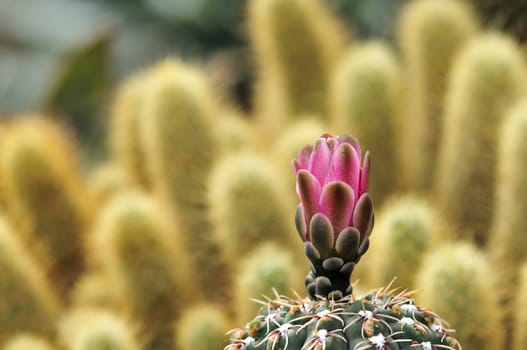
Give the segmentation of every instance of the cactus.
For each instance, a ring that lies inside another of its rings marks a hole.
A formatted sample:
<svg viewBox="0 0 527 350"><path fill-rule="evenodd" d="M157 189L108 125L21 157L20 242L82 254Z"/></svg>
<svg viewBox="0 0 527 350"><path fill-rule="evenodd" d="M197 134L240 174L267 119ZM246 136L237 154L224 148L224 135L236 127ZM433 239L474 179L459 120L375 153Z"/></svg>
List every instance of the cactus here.
<svg viewBox="0 0 527 350"><path fill-rule="evenodd" d="M147 170L146 153L141 134L142 120L144 113L144 104L147 93L149 75L147 71L136 75L126 81L118 90L114 98L113 107L111 113L111 124L109 130L109 145L115 159L119 165L128 175L132 183L144 190L150 189L152 185L152 180Z"/></svg>
<svg viewBox="0 0 527 350"><path fill-rule="evenodd" d="M94 260L100 264L115 288L116 295L129 310L130 314L140 320L147 337L148 349L173 349L171 324L178 316L185 305L198 296L191 279L193 275L180 239L181 232L171 225L169 218L151 199L144 195L131 192L116 196L103 210L96 228L92 249Z"/></svg>
<svg viewBox="0 0 527 350"><path fill-rule="evenodd" d="M456 326L456 336L463 348L470 349L492 350L501 348L503 337L501 330L501 309L497 302L497 295L493 292L492 283L493 275L485 261L485 257L471 244L463 243L447 243L437 247L426 255L417 277L417 286L419 286L418 301L430 307L435 311L443 315L451 324Z"/></svg>
<svg viewBox="0 0 527 350"><path fill-rule="evenodd" d="M243 150L252 146L252 141L253 131L250 125L243 116L231 110L230 112L226 113L216 120L218 132L218 141L223 152L226 153L234 152Z"/></svg>
<svg viewBox="0 0 527 350"><path fill-rule="evenodd" d="M43 338L30 334L24 334L26 333L17 335L12 338L4 345L3 350L52 350L55 348L50 344Z"/></svg>
<svg viewBox="0 0 527 350"><path fill-rule="evenodd" d="M84 181L79 172L76 156L72 144L67 138L63 130L51 122L31 116L25 116L11 126L2 143L0 158L1 179L8 211L14 223L25 236L26 241L39 242L31 246L41 248L35 253L51 260L48 273L58 290L64 297L84 268L84 257L82 243L84 235L89 228L91 206L89 196L86 192Z"/></svg>
<svg viewBox="0 0 527 350"><path fill-rule="evenodd" d="M51 336L54 332L54 321L58 314L60 307L60 303L36 263L24 248L19 240L2 217L0 217L0 333L0 346L13 335L22 332L30 332L36 335Z"/></svg>
<svg viewBox="0 0 527 350"><path fill-rule="evenodd" d="M497 128L503 119L506 109L523 95L526 86L527 76L524 62L520 50L512 40L497 34L487 34L480 37L463 50L452 73L446 104L446 117L440 156L440 167L437 173L436 193L439 206L447 218L452 218L453 222L464 235L473 236L480 245L486 242L494 206L495 173L497 160Z"/></svg>
<svg viewBox="0 0 527 350"><path fill-rule="evenodd" d="M96 207L101 207L115 195L131 187L131 183L128 174L123 171L123 169L112 163L107 163L100 165L92 171L88 180L88 187Z"/></svg>
<svg viewBox="0 0 527 350"><path fill-rule="evenodd" d="M336 61L339 59L342 46L342 33L327 10L319 0L253 0L249 2L248 17L251 45L255 54L255 59L258 70L257 97L256 106L261 116L268 119L261 121L265 128L272 130L289 118L306 114L315 115L328 120L328 102L327 93L330 82L330 74Z"/></svg>
<svg viewBox="0 0 527 350"><path fill-rule="evenodd" d="M511 349L516 350L523 350L527 341L527 333L524 326L527 324L527 264L524 263L519 270L517 294L515 298L515 307L510 310L514 310L513 315L513 321L515 326L513 340Z"/></svg>
<svg viewBox="0 0 527 350"><path fill-rule="evenodd" d="M448 77L455 59L463 47L476 33L478 24L470 8L463 1L449 0L443 1L425 0L408 3L402 12L399 25L400 44L406 69L405 76L407 80L406 121L400 127L403 132L398 139L400 143L400 157L404 164L402 168L406 187L428 192L433 186L434 174L437 168L438 149L443 131L444 101Z"/></svg>
<svg viewBox="0 0 527 350"><path fill-rule="evenodd" d="M376 224L376 233L372 238L372 249L362 263L363 269L369 263L368 268L363 270L369 272L370 284L376 286L389 284L395 276L394 286L408 287L415 284L415 267L419 265L428 249L441 241L446 240L448 231L435 210L430 204L421 199L407 196L408 197L395 198L387 203L380 214Z"/></svg>
<svg viewBox="0 0 527 350"><path fill-rule="evenodd" d="M395 132L398 118L400 114L401 86L399 66L395 56L387 46L379 42L364 44L350 50L335 71L332 89L332 113L338 130L352 131L365 147L377 155L377 167L372 169L372 181L370 185L370 191L375 198L377 203L381 203L396 188L399 178L392 175L399 172L396 160L396 151Z"/></svg>
<svg viewBox="0 0 527 350"><path fill-rule="evenodd" d="M214 305L210 304L200 304L186 310L177 323L176 328L176 341L179 350L212 349L222 349L225 344L225 333L228 329L229 325L229 321L220 309Z"/></svg>
<svg viewBox="0 0 527 350"><path fill-rule="evenodd" d="M219 112L205 78L200 72L179 62L173 61L165 61L155 68L150 79L149 92L145 106L144 129L143 137L146 147L148 164L153 181L155 193L174 209L185 232L186 245L192 253L192 258L195 268L202 272L198 276L201 288L208 299L225 302L228 282L226 274L226 263L217 245L212 238L210 224L207 220L206 196L207 178L215 160L219 145L213 127L213 115Z"/></svg>
<svg viewBox="0 0 527 350"><path fill-rule="evenodd" d="M261 245L257 248L239 264L239 269L236 273L234 284L234 294L236 318L239 322L243 322L254 315L261 305L250 299L254 297L271 296L274 288L278 293L289 293L291 288L298 287L300 280L300 274L297 268L292 255L275 243L266 243Z"/></svg>
<svg viewBox="0 0 527 350"><path fill-rule="evenodd" d="M60 325L60 335L63 342L68 350L139 350L140 348L135 338L136 338L132 329L125 321L110 312L94 309L76 309L68 314L62 321Z"/></svg>
<svg viewBox="0 0 527 350"><path fill-rule="evenodd" d="M261 242L273 241L290 247L297 242L292 223L284 214L287 208L284 204L282 198L282 185L274 167L261 157L253 153L246 152L239 154L234 154L219 161L210 177L209 196L211 215L212 220L215 224L215 234L222 247L229 258L246 256L256 246Z"/></svg>

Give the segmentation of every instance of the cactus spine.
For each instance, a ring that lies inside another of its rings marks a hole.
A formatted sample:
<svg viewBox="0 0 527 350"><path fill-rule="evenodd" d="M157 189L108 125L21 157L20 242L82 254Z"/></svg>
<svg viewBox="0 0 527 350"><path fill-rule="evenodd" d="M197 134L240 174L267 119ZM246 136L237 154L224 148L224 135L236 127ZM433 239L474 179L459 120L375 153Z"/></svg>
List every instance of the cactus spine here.
<svg viewBox="0 0 527 350"><path fill-rule="evenodd" d="M497 295L493 292L491 279L493 275L485 261L485 257L472 245L465 243L447 243L438 247L426 255L417 277L417 286L419 286L419 292L416 296L420 303L424 303L436 312L442 315L450 324L456 328L456 336L463 348L470 349L490 350L499 349L503 340L503 335L501 331L501 310L497 302Z"/></svg>
<svg viewBox="0 0 527 350"><path fill-rule="evenodd" d="M212 349L222 349L225 345L225 334L229 327L229 320L218 307L212 304L201 304L188 309L181 317L176 326L176 341L179 350Z"/></svg>
<svg viewBox="0 0 527 350"><path fill-rule="evenodd" d="M263 121L264 126L270 127L278 125L288 118L306 114L315 115L328 119L328 105L327 92L329 88L330 73L341 52L341 34L326 8L317 0L254 0L249 3L249 29L259 76L256 106L262 111L261 116L276 118Z"/></svg>
<svg viewBox="0 0 527 350"><path fill-rule="evenodd" d="M98 261L109 278L115 286L117 295L133 316L142 321L143 330L148 337L146 341L149 349L172 349L172 330L170 325L193 297L197 297L191 278L192 274L186 257L181 245L180 232L170 224L169 217L146 196L138 193L124 193L114 198L102 212L95 233L93 250L95 261Z"/></svg>
<svg viewBox="0 0 527 350"><path fill-rule="evenodd" d="M90 201L78 168L72 146L62 130L48 121L34 117L27 117L14 124L5 136L0 154L1 178L9 213L28 241L37 242L42 251L36 253L52 260L48 273L61 293L65 295L84 268L84 262L82 242L85 232L89 229Z"/></svg>
<svg viewBox="0 0 527 350"><path fill-rule="evenodd" d="M439 205L445 216L451 218L461 232L474 236L480 245L486 242L494 204L494 191L497 150L497 128L503 119L506 109L518 99L524 91L527 78L524 61L517 45L509 39L497 34L486 34L470 43L462 52L452 73L446 103L446 123L442 142L436 192Z"/></svg>
<svg viewBox="0 0 527 350"><path fill-rule="evenodd" d="M332 89L332 113L338 129L353 133L360 140L363 147L379 157L376 162L377 166L371 169L372 179L368 189L380 204L396 187L398 179L392 175L397 172L396 155L395 129L399 112L401 96L401 87L399 65L390 49L382 43L367 43L350 50L341 63L335 71Z"/></svg>
<svg viewBox="0 0 527 350"><path fill-rule="evenodd" d="M31 332L36 335L51 336L54 331L54 321L60 309L60 304L38 267L29 254L24 249L21 243L11 230L4 218L0 216L0 311L0 346L11 336L21 332Z"/></svg>
<svg viewBox="0 0 527 350"><path fill-rule="evenodd" d="M468 6L462 2L454 0L439 1L431 0L424 0L408 3L402 13L399 25L399 37L406 70L404 79L408 79L406 100L407 106L405 113L409 118L400 127L404 132L398 139L401 145L400 158L405 162L401 170L404 171L405 186L428 192L432 187L437 166L438 151L443 127L444 101L448 77L454 61L461 49L477 31L477 22Z"/></svg>

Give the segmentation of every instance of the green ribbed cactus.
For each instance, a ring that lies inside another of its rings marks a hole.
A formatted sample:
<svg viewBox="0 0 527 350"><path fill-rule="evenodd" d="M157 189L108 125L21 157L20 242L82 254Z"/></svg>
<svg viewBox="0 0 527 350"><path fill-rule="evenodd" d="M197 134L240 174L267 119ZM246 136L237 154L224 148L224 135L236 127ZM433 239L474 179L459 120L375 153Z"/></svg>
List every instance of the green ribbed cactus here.
<svg viewBox="0 0 527 350"><path fill-rule="evenodd" d="M214 232L226 255L230 259L246 256L261 242L273 241L286 247L292 247L297 241L297 236L294 230L293 222L285 215L287 208L282 198L283 185L273 165L257 154L250 152L244 152L229 156L220 160L211 174L209 188L209 197L211 216L214 226Z"/></svg>
<svg viewBox="0 0 527 350"><path fill-rule="evenodd" d="M145 103L144 131L143 135L146 147L148 164L154 187L154 192L165 201L166 205L173 207L185 234L185 243L192 254L193 265L200 273L197 277L206 298L225 302L226 289L228 284L226 273L226 263L217 245L212 238L212 230L207 219L207 179L217 155L219 144L213 125L214 114L219 112L215 99L202 72L180 62L168 60L155 67L150 78L149 93Z"/></svg>
<svg viewBox="0 0 527 350"><path fill-rule="evenodd" d="M494 193L497 156L497 129L503 120L506 110L525 93L527 78L526 69L521 52L516 44L510 39L498 34L486 34L473 41L463 50L451 75L446 103L445 126L440 153L440 166L437 174L436 193L440 209L457 225L458 231L469 237L474 236L479 244L486 242L494 206Z"/></svg>
<svg viewBox="0 0 527 350"><path fill-rule="evenodd" d="M501 348L503 340L503 334L501 330L501 323L502 309L498 306L497 297L492 285L492 279L494 275L485 261L486 257L470 244L462 243L447 243L437 247L426 255L417 276L417 284L419 291L416 296L419 302L425 304L446 318L456 329L456 337L465 349L493 350Z"/></svg>
<svg viewBox="0 0 527 350"><path fill-rule="evenodd" d="M515 299L515 305L513 314L514 330L514 335L511 349L516 350L521 350L525 349L525 345L527 342L527 331L525 327L527 323L527 264L523 264L519 272L517 293Z"/></svg>
<svg viewBox="0 0 527 350"><path fill-rule="evenodd" d="M91 205L84 181L80 173L74 148L64 131L51 122L34 116L21 116L19 120L10 126L1 143L0 158L1 186L4 192L8 212L14 224L28 242L34 247L40 248L34 253L42 256L44 260L49 259L48 273L57 289L64 297L84 268L85 263L82 243L84 235L89 229L91 217Z"/></svg>
<svg viewBox="0 0 527 350"><path fill-rule="evenodd" d="M273 296L273 289L280 293L290 293L291 288L295 288L300 285L301 279L301 273L298 269L291 254L280 246L274 243L265 243L258 247L238 265L238 271L235 272L234 290L235 308L237 322L245 322L255 314L261 305L252 300L252 298L262 298L263 295L268 296Z"/></svg>
<svg viewBox="0 0 527 350"><path fill-rule="evenodd" d="M405 122L400 126L401 132L398 141L401 160L405 163L402 168L406 187L428 192L432 187L437 166L438 150L443 128L444 101L448 78L452 65L463 46L473 37L477 30L477 21L469 7L461 1L451 0L438 1L434 0L407 2L399 22L399 32L400 44L405 65L406 99Z"/></svg>
<svg viewBox="0 0 527 350"><path fill-rule="evenodd" d="M111 122L109 130L109 145L113 155L117 163L127 174L133 184L143 189L150 189L152 186L152 180L147 170L147 167L145 147L141 136L142 118L144 118L144 106L149 84L148 77L149 79L148 71L136 75L129 79L119 87L115 96L111 113Z"/></svg>
<svg viewBox="0 0 527 350"><path fill-rule="evenodd" d="M324 119L328 119L328 92L330 81L330 75L336 62L340 57L342 45L342 32L320 0L251 0L248 5L248 19L251 42L257 67L257 79L256 104L261 117L266 118L261 123L270 130L274 130L289 118L306 114L315 115Z"/></svg>
<svg viewBox="0 0 527 350"><path fill-rule="evenodd" d="M138 193L123 193L112 200L103 210L96 227L92 251L95 261L102 266L124 307L128 309L131 315L141 322L149 349L172 349L173 343L171 324L178 316L186 305L194 298L198 298L199 294L194 287L193 275L187 252L181 244L181 229L172 225L162 209L146 196Z"/></svg>
<svg viewBox="0 0 527 350"><path fill-rule="evenodd" d="M54 332L54 322L58 314L60 307L59 301L44 278L43 273L5 221L3 217L0 217L0 346L12 336L22 332L30 332L36 335L51 336Z"/></svg>
<svg viewBox="0 0 527 350"><path fill-rule="evenodd" d="M15 336L6 343L2 349L5 350L52 350L56 348L45 339L28 333L24 333Z"/></svg>
<svg viewBox="0 0 527 350"><path fill-rule="evenodd" d="M379 42L371 42L351 49L334 72L334 78L331 92L332 104L332 114L338 129L353 133L360 140L363 147L376 155L377 166L371 169L372 176L369 191L376 199L376 203L382 203L385 198L396 189L400 177L392 175L401 172L398 170L395 135L397 120L400 115L401 99L401 79L399 65L395 56L389 47Z"/></svg>
<svg viewBox="0 0 527 350"><path fill-rule="evenodd" d="M367 279L372 286L387 285L395 277L394 285L406 288L414 286L416 266L419 266L425 253L438 242L446 240L448 236L446 227L440 220L436 211L430 204L421 199L413 197L402 197L393 199L383 208L376 221L376 231L372 238L372 248L361 264L362 270L368 274ZM362 280L362 275L358 274Z"/></svg>
<svg viewBox="0 0 527 350"><path fill-rule="evenodd" d="M221 350L225 345L225 333L229 328L230 323L228 319L218 307L212 304L200 304L187 309L178 321L176 325L176 342L179 350L214 349Z"/></svg>
<svg viewBox="0 0 527 350"><path fill-rule="evenodd" d="M122 319L108 311L93 309L77 309L70 313L61 321L60 334L62 341L66 346L66 350L138 350L141 348L138 344L133 329Z"/></svg>

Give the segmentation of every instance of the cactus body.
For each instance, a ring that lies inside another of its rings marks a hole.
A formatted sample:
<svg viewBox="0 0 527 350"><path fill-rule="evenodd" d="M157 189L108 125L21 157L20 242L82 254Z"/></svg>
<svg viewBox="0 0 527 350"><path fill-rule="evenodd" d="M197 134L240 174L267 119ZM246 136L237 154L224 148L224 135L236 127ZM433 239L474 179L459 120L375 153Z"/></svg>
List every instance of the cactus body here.
<svg viewBox="0 0 527 350"><path fill-rule="evenodd" d="M500 330L501 320L501 310L497 303L497 295L493 292L491 279L493 275L486 264L484 256L471 245L464 243L448 243L438 247L426 255L418 275L416 285L420 287L417 298L420 303L424 303L447 319L456 330L456 337L465 349L473 349L490 350L499 349L503 340L503 334Z"/></svg>
<svg viewBox="0 0 527 350"><path fill-rule="evenodd" d="M48 343L45 339L34 335L24 333L24 334L17 335L10 339L5 345L2 349L5 350L52 350L55 348Z"/></svg>
<svg viewBox="0 0 527 350"><path fill-rule="evenodd" d="M233 330L230 343L225 350L250 350L283 349L294 350L309 349L346 350L350 349L363 350L397 349L403 350L418 349L456 349L458 345L456 341L443 326L444 322L439 316L428 309L417 307L409 295L402 293L398 294L387 290L376 290L358 298L351 296L336 301L324 299L314 300L293 300L282 296L269 301L261 309L257 316L247 323L246 327Z"/></svg>
<svg viewBox="0 0 527 350"><path fill-rule="evenodd" d="M426 0L408 3L402 13L399 31L402 52L406 68L405 77L408 82L405 115L408 119L401 126L403 132L400 136L400 156L404 163L402 170L407 187L427 192L432 188L437 164L439 144L443 130L444 100L448 77L455 59L465 44L470 40L477 30L477 22L471 11L463 2L452 0L444 1Z"/></svg>
<svg viewBox="0 0 527 350"><path fill-rule="evenodd" d="M504 117L504 113L521 95L525 90L527 74L521 53L515 43L505 37L495 34L486 34L473 41L463 50L452 72L446 104L446 117L440 157L440 167L437 173L436 194L440 208L465 235L473 236L480 245L486 242L494 205L494 192L497 157L497 129Z"/></svg>
<svg viewBox="0 0 527 350"><path fill-rule="evenodd" d="M102 212L95 232L93 254L115 287L115 292L129 312L141 322L146 335L149 348L156 349L171 349L173 337L170 325L180 313L182 308L197 294L193 287L192 274L184 251L178 238L179 232L171 226L167 216L147 197L138 193L125 193L114 198Z"/></svg>
<svg viewBox="0 0 527 350"><path fill-rule="evenodd" d="M54 321L57 316L60 307L59 302L38 267L23 247L21 243L8 226L3 217L0 217L0 335L0 346L11 336L23 332L30 332L36 335L51 336L54 331Z"/></svg>
<svg viewBox="0 0 527 350"><path fill-rule="evenodd" d="M229 327L229 321L222 311L212 304L201 304L188 309L181 317L176 326L176 341L179 350L212 349L222 349L225 345L225 333Z"/></svg>
<svg viewBox="0 0 527 350"><path fill-rule="evenodd" d="M379 204L396 188L399 178L392 175L399 172L396 160L396 152L395 132L399 115L401 95L401 87L399 66L394 55L386 45L379 43L370 43L362 45L350 50L335 71L332 89L332 114L338 129L347 132L352 132L361 142L362 147L377 155L376 162L377 166L371 169L372 179L369 186L369 191Z"/></svg>
<svg viewBox="0 0 527 350"><path fill-rule="evenodd" d="M524 349L527 341L527 333L525 326L527 323L527 264L523 264L518 274L518 285L517 294L515 298L514 319L514 325L515 327L514 332L513 343L511 348L514 350L520 350Z"/></svg>
<svg viewBox="0 0 527 350"><path fill-rule="evenodd" d="M340 55L342 45L339 30L328 12L319 0L254 0L249 3L249 29L258 69L257 107L262 111L261 115L271 119L263 120L263 125L269 128L276 127L288 118L306 114L316 115L328 119L328 101L327 96L330 74L334 64Z"/></svg>
<svg viewBox="0 0 527 350"><path fill-rule="evenodd" d="M38 242L37 246L42 249L36 253L52 261L48 273L59 291L64 294L70 289L83 269L85 264L82 243L84 235L89 228L90 212L90 200L78 168L72 146L63 131L49 121L32 117L28 117L12 125L3 142L0 156L1 178L9 213L14 223L25 236L28 241Z"/></svg>
<svg viewBox="0 0 527 350"><path fill-rule="evenodd" d="M185 233L185 243L192 252L192 258L195 268L201 272L198 276L201 288L208 299L225 301L227 284L226 265L220 251L211 234L212 230L207 219L206 196L207 178L215 160L219 146L213 127L213 117L217 109L206 80L200 72L179 62L167 61L154 68L151 79L150 90L145 106L144 137L151 176L154 181L154 192L173 208Z"/></svg>
<svg viewBox="0 0 527 350"><path fill-rule="evenodd" d="M106 163L93 170L90 176L88 186L92 196L95 205L99 208L101 207L115 195L126 190L131 186L128 173L125 173L123 169L111 163Z"/></svg>

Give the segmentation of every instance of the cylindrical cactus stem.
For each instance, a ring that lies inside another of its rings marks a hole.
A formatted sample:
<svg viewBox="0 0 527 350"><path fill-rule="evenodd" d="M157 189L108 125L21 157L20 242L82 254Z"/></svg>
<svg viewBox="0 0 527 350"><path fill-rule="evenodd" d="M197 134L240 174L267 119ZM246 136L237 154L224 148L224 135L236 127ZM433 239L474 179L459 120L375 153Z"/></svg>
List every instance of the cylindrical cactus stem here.
<svg viewBox="0 0 527 350"><path fill-rule="evenodd" d="M480 245L486 243L494 207L494 194L497 158L497 130L505 115L506 110L525 93L527 78L526 69L522 54L517 45L510 39L499 34L492 33L480 36L469 44L461 53L451 74L446 102L446 117L440 153L440 165L436 181L436 194L439 206L445 216L451 218L460 232L467 236L473 236Z"/></svg>
<svg viewBox="0 0 527 350"><path fill-rule="evenodd" d="M251 45L254 51L257 68L257 76L256 107L267 120L262 120L262 124L269 129L281 125L288 118L307 114L316 115L325 119L329 118L328 107L328 92L331 72L342 51L342 36L337 24L320 0L254 0L249 2L248 17Z"/></svg>
<svg viewBox="0 0 527 350"><path fill-rule="evenodd" d="M264 243L258 247L240 263L234 282L234 292L236 319L238 323L244 322L254 316L254 314L263 306L251 298L265 301L265 297L274 298L274 290L279 294L287 294L291 292L291 288L298 288L301 284L302 276L291 254L275 243Z"/></svg>
<svg viewBox="0 0 527 350"><path fill-rule="evenodd" d="M397 161L395 134L401 103L401 80L399 64L390 48L381 43L368 43L356 47L350 50L334 72L331 94L332 113L337 129L352 133L359 140L364 148L376 155L376 166L372 168L372 178L369 191L376 200L376 204L380 204L398 186L399 176L392 175L399 172Z"/></svg>
<svg viewBox="0 0 527 350"><path fill-rule="evenodd" d="M44 338L27 333L22 333L9 339L2 348L2 350L53 350L56 348L52 345Z"/></svg>
<svg viewBox="0 0 527 350"><path fill-rule="evenodd" d="M181 231L172 225L168 215L147 196L132 192L116 196L102 212L95 232L93 249L94 261L100 264L115 288L115 293L126 309L141 323L148 349L173 349L173 342L171 324L178 316L186 305L199 294L194 287L193 274L184 248L181 244Z"/></svg>
<svg viewBox="0 0 527 350"><path fill-rule="evenodd" d="M22 245L2 216L0 219L0 340L0 346L12 336L22 332L30 332L36 335L50 336L54 334L54 323L60 308L59 302L39 267Z"/></svg>
<svg viewBox="0 0 527 350"><path fill-rule="evenodd" d="M200 304L187 309L177 322L175 335L178 348L180 350L211 349L223 349L225 345L226 333L229 329L230 325L230 321L222 311L216 305L210 304Z"/></svg>
<svg viewBox="0 0 527 350"><path fill-rule="evenodd" d="M134 331L130 325L122 319L108 311L89 309L77 309L68 314L61 322L60 327L60 337L67 350L137 350L141 349L136 339Z"/></svg>
<svg viewBox="0 0 527 350"><path fill-rule="evenodd" d="M142 120L144 113L144 105L148 90L148 72L143 72L134 76L124 83L117 91L114 101L111 116L111 122L109 130L109 144L114 157L119 165L127 174L133 184L145 190L150 189L152 185L150 175L147 170L145 148L141 134Z"/></svg>
<svg viewBox="0 0 527 350"><path fill-rule="evenodd" d="M405 187L425 192L431 190L437 165L438 150L443 130L444 101L448 77L452 66L461 49L473 36L477 30L477 20L467 4L456 0L437 1L433 0L408 2L403 9L399 25L399 35L402 54L406 70L403 77L407 80L405 122L398 127L402 132L398 139L400 157L404 164L401 168Z"/></svg>
<svg viewBox="0 0 527 350"><path fill-rule="evenodd" d="M1 186L4 191L8 211L15 225L35 247L41 248L36 254L42 255L51 262L47 272L59 292L65 297L67 293L83 270L85 262L82 244L84 235L88 231L91 218L91 207L90 198L76 162L77 158L72 145L65 132L52 122L32 116L24 116L17 122L11 125L9 131L5 133L0 152Z"/></svg>
<svg viewBox="0 0 527 350"><path fill-rule="evenodd" d="M442 316L456 329L456 337L464 349L471 349L492 350L501 348L504 334L501 330L501 309L498 305L497 296L493 289L491 280L494 276L485 260L485 256L470 244L458 242L459 243L446 243L437 247L426 255L417 276L417 284L419 291L416 295L418 302L423 303Z"/></svg>
<svg viewBox="0 0 527 350"><path fill-rule="evenodd" d="M94 206L100 208L115 195L130 188L131 182L127 173L119 165L112 163L105 163L92 170L92 171L88 180L88 188L94 203Z"/></svg>
<svg viewBox="0 0 527 350"><path fill-rule="evenodd" d="M365 279L372 286L388 285L396 277L392 285L408 288L415 284L415 272L416 266L420 265L423 257L430 247L439 242L439 239L445 240L447 229L440 219L438 213L429 203L422 199L414 197L407 196L392 199L382 209L376 221L376 230L371 239L371 246L370 251L361 262L362 270L370 273L369 280ZM364 276L358 275L362 283Z"/></svg>
<svg viewBox="0 0 527 350"><path fill-rule="evenodd" d="M216 237L229 260L248 255L258 243L270 241L289 247L297 246L298 250L301 251L301 246L294 231L293 224L286 215L287 207L282 198L283 186L281 179L272 165L262 157L252 152L243 152L220 159L211 175L209 185L209 196L211 216Z"/></svg>
<svg viewBox="0 0 527 350"><path fill-rule="evenodd" d="M525 327L527 323L527 264L524 263L519 270L518 277L518 286L516 295L514 300L515 302L514 308L510 308L510 312L512 312L513 319L514 333L511 350L523 350L527 341L527 331Z"/></svg>
<svg viewBox="0 0 527 350"><path fill-rule="evenodd" d="M224 302L227 294L228 278L226 271L226 262L212 236L210 223L207 219L207 179L217 156L219 145L213 125L214 114L220 112L207 81L201 72L178 61L166 61L153 69L150 80L148 97L145 105L144 130L143 134L146 147L148 164L156 195L173 208L185 233L185 244L192 253L191 258L196 270L200 272L197 277L206 299Z"/></svg>

